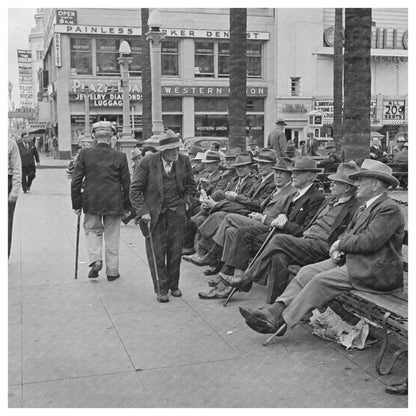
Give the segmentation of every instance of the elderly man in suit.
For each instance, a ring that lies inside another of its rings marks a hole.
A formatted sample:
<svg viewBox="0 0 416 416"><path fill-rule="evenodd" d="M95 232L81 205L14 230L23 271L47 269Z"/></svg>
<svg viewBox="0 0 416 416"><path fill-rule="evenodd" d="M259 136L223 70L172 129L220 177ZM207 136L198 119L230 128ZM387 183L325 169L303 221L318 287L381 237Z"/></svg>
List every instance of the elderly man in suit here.
<svg viewBox="0 0 416 416"><path fill-rule="evenodd" d="M125 211L130 208L129 197L130 174L126 155L111 148L110 143L113 129L111 123L106 121L100 121L92 125L92 131L97 144L93 147L82 149L79 154L76 166L72 177L71 188L72 207L77 215L81 215L81 209L85 212L84 227L90 267L89 278L97 278L102 267L102 246L104 238L106 274L109 281L113 281L120 277L119 268L120 223Z"/></svg>
<svg viewBox="0 0 416 416"><path fill-rule="evenodd" d="M36 163L39 167L40 161L38 152L32 140L27 132L21 133L21 139L17 143L19 149L21 160L22 173L21 177L22 181L22 186L24 193L30 192L31 186L33 181L36 176Z"/></svg>
<svg viewBox="0 0 416 416"><path fill-rule="evenodd" d="M252 266L238 276L224 278L231 286L249 289L253 281L265 285L268 280L267 303L273 303L277 296L283 292L287 285L290 274L289 266L293 264L302 266L320 261L329 257L329 247L346 228L359 204L355 196L356 189L352 180L347 177L360 168L353 162L340 164L336 174L328 176L332 182L332 189L331 196L323 202L311 220L306 226L301 236L296 236L288 234L278 234L271 239L258 259Z"/></svg>
<svg viewBox="0 0 416 416"><path fill-rule="evenodd" d="M364 201L350 222L346 230L331 246L329 259L303 267L272 306L255 310L240 308L240 312L249 327L260 333L274 333L281 336L288 328L293 328L308 313L315 308L321 307L343 292L353 289L382 294L398 291L403 288L403 261L401 253L404 234L405 219L398 204L391 200L386 193L389 186L398 186L398 181L392 174L391 168L381 162L365 158L359 171L350 175L349 178L356 181L358 198Z"/></svg>
<svg viewBox="0 0 416 416"><path fill-rule="evenodd" d="M131 203L142 223L150 224L150 231L153 243L154 253L152 251L150 236L146 235L146 252L158 302L169 302L168 291L175 297L183 296L179 286L181 256L186 222L186 211L190 206L191 199L196 191L196 186L193 178L191 164L188 157L179 153L181 142L174 132L168 129L160 134L158 152L147 156L143 158L135 171L130 192ZM153 254L156 262L154 265Z"/></svg>

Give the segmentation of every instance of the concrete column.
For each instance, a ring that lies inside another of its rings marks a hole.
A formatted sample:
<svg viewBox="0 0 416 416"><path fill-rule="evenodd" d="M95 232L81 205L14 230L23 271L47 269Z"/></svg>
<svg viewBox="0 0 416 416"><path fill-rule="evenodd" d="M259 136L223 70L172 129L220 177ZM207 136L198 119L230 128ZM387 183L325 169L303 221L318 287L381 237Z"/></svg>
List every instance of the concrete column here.
<svg viewBox="0 0 416 416"><path fill-rule="evenodd" d="M71 159L71 135L70 112L69 98L68 87L66 81L58 79L56 82L56 107L57 111L58 133L59 159Z"/></svg>
<svg viewBox="0 0 416 416"><path fill-rule="evenodd" d="M195 128L194 105L194 97L183 97L182 103L183 121L183 132L182 136L183 138L195 136Z"/></svg>

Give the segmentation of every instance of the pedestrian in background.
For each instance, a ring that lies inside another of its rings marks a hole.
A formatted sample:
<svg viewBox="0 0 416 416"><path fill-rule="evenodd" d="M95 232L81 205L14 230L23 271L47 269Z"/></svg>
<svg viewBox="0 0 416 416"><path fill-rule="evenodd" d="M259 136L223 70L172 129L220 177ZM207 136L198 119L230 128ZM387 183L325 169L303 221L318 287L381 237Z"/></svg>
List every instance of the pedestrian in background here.
<svg viewBox="0 0 416 416"><path fill-rule="evenodd" d="M277 158L279 159L286 156L287 140L284 130L284 126L287 125L283 119L278 119L275 123L276 125L274 129L269 133L268 138L267 147L275 150L277 154Z"/></svg>
<svg viewBox="0 0 416 416"><path fill-rule="evenodd" d="M196 193L196 187L193 177L189 158L179 152L181 142L173 131L167 129L159 135L158 152L145 156L135 170L130 192L131 205L140 219L142 232L146 238L146 252L158 302L169 302L168 291L175 297L183 296L179 286L181 256L186 222L186 210L190 208L191 198Z"/></svg>
<svg viewBox="0 0 416 416"><path fill-rule="evenodd" d="M13 140L9 138L8 141L8 258L10 254L12 238L12 233L14 213L16 204L18 197L19 187L20 189L22 171L21 170L21 160L17 143Z"/></svg>
<svg viewBox="0 0 416 416"><path fill-rule="evenodd" d="M120 223L125 211L130 209L129 194L130 176L126 154L111 148L110 141L112 134L112 126L110 122L101 121L94 124L92 130L97 142L96 146L80 150L71 184L71 192L72 206L77 215L81 215L81 208L84 212L84 227L90 267L89 278L96 278L102 268L102 247L104 238L106 271L108 281L112 281L120 277L119 268ZM84 181L84 191L82 192L83 179Z"/></svg>
<svg viewBox="0 0 416 416"><path fill-rule="evenodd" d="M24 132L21 134L21 138L17 143L19 150L21 159L22 175L22 186L24 193L30 192L31 186L33 181L36 176L36 163L39 167L40 162L39 155L33 142L27 132Z"/></svg>

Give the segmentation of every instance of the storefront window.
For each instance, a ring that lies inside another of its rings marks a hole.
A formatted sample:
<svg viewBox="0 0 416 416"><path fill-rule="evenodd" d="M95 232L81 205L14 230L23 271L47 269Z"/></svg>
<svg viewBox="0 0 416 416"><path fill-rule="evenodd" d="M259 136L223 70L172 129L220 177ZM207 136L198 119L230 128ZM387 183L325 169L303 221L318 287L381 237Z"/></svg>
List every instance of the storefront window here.
<svg viewBox="0 0 416 416"><path fill-rule="evenodd" d="M117 59L119 55L118 49L119 49L119 39L109 39L101 38L96 40L96 58L97 62L96 73L97 76L108 75L119 75L120 73Z"/></svg>
<svg viewBox="0 0 416 416"><path fill-rule="evenodd" d="M162 75L165 76L179 76L179 41L163 41L161 47L161 53L162 53L161 57Z"/></svg>
<svg viewBox="0 0 416 416"><path fill-rule="evenodd" d="M163 120L163 124L165 128L169 128L170 129L176 133L182 134L182 115L162 115Z"/></svg>
<svg viewBox="0 0 416 416"><path fill-rule="evenodd" d="M262 46L262 44L258 42L247 42L247 48L246 52L247 60L247 77L252 77L257 78L261 76Z"/></svg>
<svg viewBox="0 0 416 416"><path fill-rule="evenodd" d="M258 115L249 115L249 113L246 117L247 126L246 124L246 136L251 136L256 139L257 143L260 147L263 147L264 141L264 114Z"/></svg>
<svg viewBox="0 0 416 416"><path fill-rule="evenodd" d="M162 111L165 112L182 112L182 97L162 97Z"/></svg>
<svg viewBox="0 0 416 416"><path fill-rule="evenodd" d="M132 58L133 60L129 68L130 69L129 74L132 76L141 76L141 65L143 48L142 47L141 39L129 40L130 48L131 46Z"/></svg>
<svg viewBox="0 0 416 416"><path fill-rule="evenodd" d="M229 57L230 51L229 42L219 42L218 45L218 77L229 77Z"/></svg>
<svg viewBox="0 0 416 416"><path fill-rule="evenodd" d="M195 136L204 136L227 137L228 135L228 119L227 115L195 115Z"/></svg>
<svg viewBox="0 0 416 416"><path fill-rule="evenodd" d="M70 38L70 49L71 71L71 75L92 75L92 55L91 38L80 38Z"/></svg>
<svg viewBox="0 0 416 416"><path fill-rule="evenodd" d="M195 77L214 77L214 42L195 42Z"/></svg>

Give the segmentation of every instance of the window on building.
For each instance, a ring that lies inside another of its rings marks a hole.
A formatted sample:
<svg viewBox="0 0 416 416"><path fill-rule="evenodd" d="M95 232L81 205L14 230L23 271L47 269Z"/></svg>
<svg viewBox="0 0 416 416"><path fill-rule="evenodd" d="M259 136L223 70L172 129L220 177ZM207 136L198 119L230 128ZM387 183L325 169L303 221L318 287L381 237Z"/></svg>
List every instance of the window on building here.
<svg viewBox="0 0 416 416"><path fill-rule="evenodd" d="M38 60L42 60L43 58L43 50L37 50L36 53L36 59Z"/></svg>
<svg viewBox="0 0 416 416"><path fill-rule="evenodd" d="M261 69L262 65L261 66L262 60L262 43L256 42L247 42L246 52L247 60L247 77L253 78L257 78L261 77L262 73Z"/></svg>
<svg viewBox="0 0 416 416"><path fill-rule="evenodd" d="M161 45L161 57L162 75L167 76L179 76L179 41L174 41L168 40L170 41L163 41Z"/></svg>
<svg viewBox="0 0 416 416"><path fill-rule="evenodd" d="M218 45L218 77L228 77L229 75L229 63L230 47L229 42L219 42Z"/></svg>
<svg viewBox="0 0 416 416"><path fill-rule="evenodd" d="M129 40L128 42L129 42L131 50L132 62L129 67L129 74L132 76L141 76L141 72L142 68L141 66L143 49L142 46L142 40L140 39Z"/></svg>
<svg viewBox="0 0 416 416"><path fill-rule="evenodd" d="M98 76L119 75L120 73L117 59L119 55L118 48L119 50L119 40L112 38L101 38L96 40L96 75Z"/></svg>
<svg viewBox="0 0 416 416"><path fill-rule="evenodd" d="M300 96L300 77L291 77L290 80L290 95L293 96Z"/></svg>
<svg viewBox="0 0 416 416"><path fill-rule="evenodd" d="M70 38L70 51L71 71L71 75L92 75L92 45L91 38L75 38Z"/></svg>
<svg viewBox="0 0 416 416"><path fill-rule="evenodd" d="M195 77L214 77L214 42L195 42Z"/></svg>

